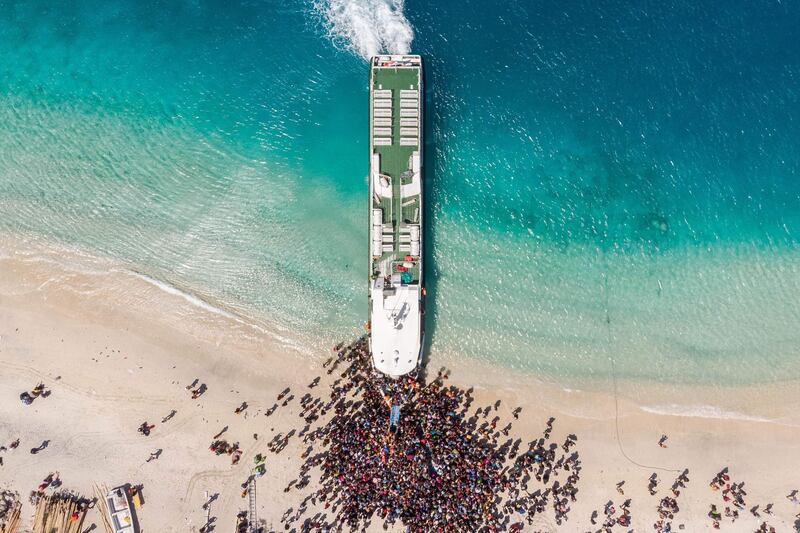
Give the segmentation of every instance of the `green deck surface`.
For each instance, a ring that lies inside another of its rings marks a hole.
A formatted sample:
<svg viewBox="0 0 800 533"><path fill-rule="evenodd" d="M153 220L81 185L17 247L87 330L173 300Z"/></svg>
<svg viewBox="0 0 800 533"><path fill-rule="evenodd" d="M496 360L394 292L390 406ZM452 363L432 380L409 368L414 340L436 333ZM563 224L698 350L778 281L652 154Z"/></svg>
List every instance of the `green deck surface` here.
<svg viewBox="0 0 800 533"><path fill-rule="evenodd" d="M419 148L412 146L400 146L400 104L399 91L406 89L417 89L419 81L419 69L401 68L380 68L375 70L373 81L375 89L392 89L396 95L393 102L393 117L392 121L393 145L375 147L375 151L381 154L381 172L395 178L398 185L400 175L407 169L410 155Z"/></svg>
<svg viewBox="0 0 800 533"><path fill-rule="evenodd" d="M376 263L390 257L401 262L406 252L399 252L400 232L400 224L407 220L411 220L420 203L419 197L414 197L414 202L404 208L400 204L408 202L411 198L401 199L401 174L410 168L410 159L413 152L419 150L419 146L400 146L400 90L412 89L416 91L419 87L419 69L413 68L378 68L373 71L373 89L389 89L393 90L392 133L392 146L374 146L374 152L380 154L380 173L391 177L393 201L382 199L380 203L384 213L384 223L394 222L394 235L395 251L384 253ZM419 281L419 271L417 266L409 269L415 280ZM372 124L370 120L370 135L372 135ZM373 264L372 271L377 267Z"/></svg>

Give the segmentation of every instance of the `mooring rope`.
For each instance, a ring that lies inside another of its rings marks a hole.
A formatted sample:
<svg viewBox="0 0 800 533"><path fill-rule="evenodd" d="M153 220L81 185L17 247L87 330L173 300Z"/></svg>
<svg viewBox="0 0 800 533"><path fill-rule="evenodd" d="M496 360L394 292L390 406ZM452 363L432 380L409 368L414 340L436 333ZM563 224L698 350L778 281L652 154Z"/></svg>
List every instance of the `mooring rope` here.
<svg viewBox="0 0 800 533"><path fill-rule="evenodd" d="M613 344L612 340L608 285L609 271L608 263L604 249L601 249L601 253L603 265L603 285L605 317L607 337L607 349L610 362L613 388L615 415L615 429L617 442L620 453L631 463L639 467L646 469L670 472L682 472L679 469L648 465L643 464L636 461L629 456L624 449L620 433L619 410L618 385L616 371L616 364L613 352ZM608 218L606 214L606 235L608 227Z"/></svg>

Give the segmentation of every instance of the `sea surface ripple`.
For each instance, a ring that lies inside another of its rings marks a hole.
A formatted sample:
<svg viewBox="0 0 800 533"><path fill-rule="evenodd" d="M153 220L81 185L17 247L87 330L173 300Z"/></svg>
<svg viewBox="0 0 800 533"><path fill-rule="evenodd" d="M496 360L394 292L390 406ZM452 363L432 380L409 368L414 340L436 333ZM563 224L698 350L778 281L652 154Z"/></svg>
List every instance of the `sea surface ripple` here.
<svg viewBox="0 0 800 533"><path fill-rule="evenodd" d="M475 356L559 380L608 377L612 358L619 377L686 383L748 383L800 378L800 59L800 5L793 2L600 1L591 3L376 0L156 2L150 1L0 2L0 231L65 244L125 262L150 277L191 291L204 301L311 336L318 347L360 331L366 316L367 192L367 56L380 51L413 52L425 55L427 92L426 187L430 242L428 329L433 357Z"/></svg>

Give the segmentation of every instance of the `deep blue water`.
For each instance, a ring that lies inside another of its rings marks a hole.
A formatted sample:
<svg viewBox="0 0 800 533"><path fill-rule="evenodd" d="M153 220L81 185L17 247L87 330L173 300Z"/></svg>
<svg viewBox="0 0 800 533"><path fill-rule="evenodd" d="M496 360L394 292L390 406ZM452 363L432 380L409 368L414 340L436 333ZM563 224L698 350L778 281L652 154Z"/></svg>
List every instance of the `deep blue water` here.
<svg viewBox="0 0 800 533"><path fill-rule="evenodd" d="M670 381L743 382L800 378L800 148L800 5L792 2L525 2L348 0L277 2L0 2L0 230L62 242L124 261L149 274L260 321L274 321L320 344L359 331L366 312L367 63L361 55L385 47L399 52L407 46L425 56L428 101L426 158L431 254L429 327L433 358L462 353L525 368L555 379L608 375L611 356L622 376Z"/></svg>

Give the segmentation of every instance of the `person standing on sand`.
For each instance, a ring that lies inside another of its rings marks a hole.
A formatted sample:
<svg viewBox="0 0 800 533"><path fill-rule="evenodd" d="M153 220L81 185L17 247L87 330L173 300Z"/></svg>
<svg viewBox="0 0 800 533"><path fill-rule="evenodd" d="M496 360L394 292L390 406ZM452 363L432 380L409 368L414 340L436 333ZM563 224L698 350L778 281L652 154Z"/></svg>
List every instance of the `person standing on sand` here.
<svg viewBox="0 0 800 533"><path fill-rule="evenodd" d="M668 438L668 436L664 434L662 434L662 435L658 442L659 447L663 448L667 448L667 445L665 444Z"/></svg>
<svg viewBox="0 0 800 533"><path fill-rule="evenodd" d="M32 454L36 454L48 447L50 441L49 440L45 440L39 446L35 448L31 448L30 453Z"/></svg>
<svg viewBox="0 0 800 533"><path fill-rule="evenodd" d="M658 480L657 475L658 474L654 473L650 476L649 480L648 489L650 495L655 495L656 493L656 488L658 484Z"/></svg>

